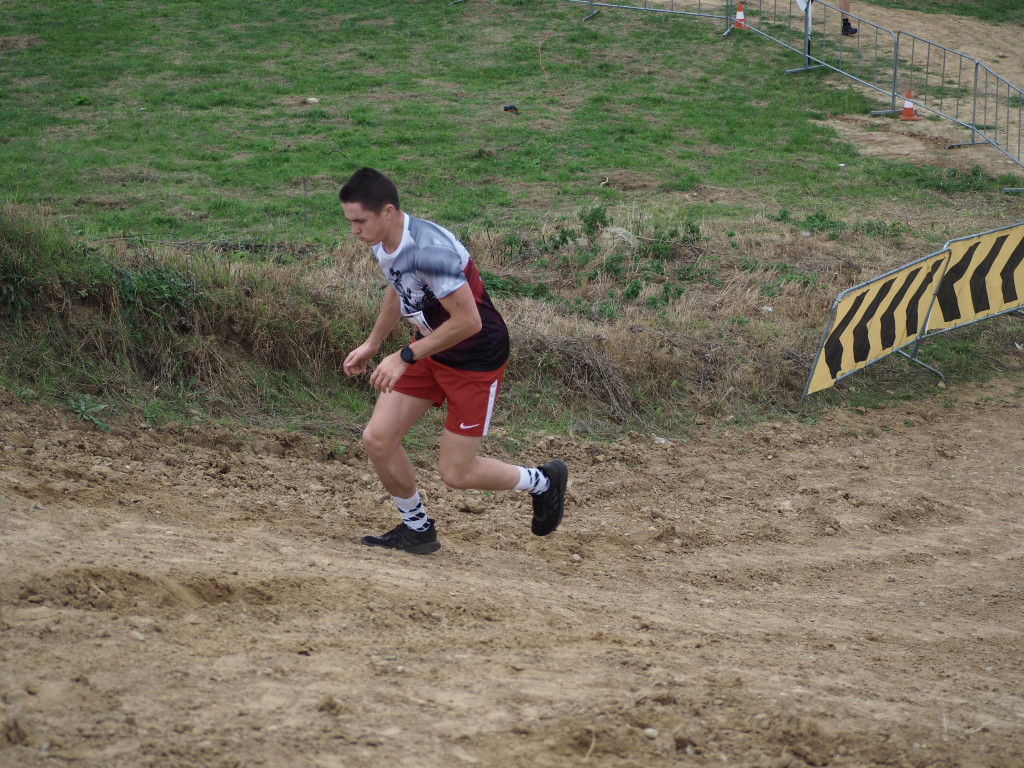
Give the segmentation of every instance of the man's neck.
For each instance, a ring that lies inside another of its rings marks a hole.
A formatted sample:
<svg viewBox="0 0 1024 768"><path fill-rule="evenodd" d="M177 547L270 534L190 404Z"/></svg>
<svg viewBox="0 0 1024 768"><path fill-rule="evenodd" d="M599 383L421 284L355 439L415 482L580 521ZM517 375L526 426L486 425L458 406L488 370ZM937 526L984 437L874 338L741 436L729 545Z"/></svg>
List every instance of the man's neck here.
<svg viewBox="0 0 1024 768"><path fill-rule="evenodd" d="M389 254L393 253L400 247L404 233L405 214L401 210L397 210L386 236L382 242L385 251Z"/></svg>

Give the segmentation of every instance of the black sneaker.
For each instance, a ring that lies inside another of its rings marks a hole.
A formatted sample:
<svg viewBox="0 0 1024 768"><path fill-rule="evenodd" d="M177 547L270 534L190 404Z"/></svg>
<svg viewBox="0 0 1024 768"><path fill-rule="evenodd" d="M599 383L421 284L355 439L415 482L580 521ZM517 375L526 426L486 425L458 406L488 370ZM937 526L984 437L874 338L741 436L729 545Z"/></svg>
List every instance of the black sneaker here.
<svg viewBox="0 0 1024 768"><path fill-rule="evenodd" d="M427 554L437 551L441 546L437 539L436 528L433 519L429 519L429 528L420 532L415 531L402 523L390 531L380 536L362 536L362 543L368 546L372 546L398 550L416 554Z"/></svg>
<svg viewBox="0 0 1024 768"><path fill-rule="evenodd" d="M564 462L559 459L555 459L537 468L548 477L550 482L549 489L543 493L533 496L533 507L532 532L538 536L544 536L549 534L557 528L563 518L565 493L567 482L568 470Z"/></svg>
<svg viewBox="0 0 1024 768"><path fill-rule="evenodd" d="M842 35L847 36L854 35L858 33L858 29L855 27L853 27L849 19L842 19Z"/></svg>

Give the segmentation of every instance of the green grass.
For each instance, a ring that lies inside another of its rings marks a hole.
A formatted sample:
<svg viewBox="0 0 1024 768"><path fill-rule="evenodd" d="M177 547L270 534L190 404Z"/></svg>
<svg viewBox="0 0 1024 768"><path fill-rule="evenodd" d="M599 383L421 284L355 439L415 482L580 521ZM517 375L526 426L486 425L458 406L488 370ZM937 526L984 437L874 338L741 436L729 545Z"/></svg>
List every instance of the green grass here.
<svg viewBox="0 0 1024 768"><path fill-rule="evenodd" d="M994 24L1010 23L1024 26L1024 5L1008 0L916 0L912 5L902 0L872 0L872 4L891 8L904 9L911 8L915 11L926 13L939 13L976 18ZM855 10L851 5L851 12L870 18L869 8Z"/></svg>
<svg viewBox="0 0 1024 768"><path fill-rule="evenodd" d="M417 212L456 227L535 226L551 215L567 216L592 201L619 206L635 196L599 181L611 170L627 168L652 195L690 191L696 183L748 186L788 206L808 196L833 197L849 184L863 194L872 189L870 161L841 178L814 170L856 159L856 153L813 119L866 111L877 105L823 73L808 73L796 88L782 74L793 55L749 37L723 41L713 25L652 14L609 12L584 24L581 8L552 1L521 4L483 1L443 7L433 3L386 3L340 8L322 1L255 6L221 0L148 4L54 2L44 5L17 0L6 3L0 37L27 41L0 56L0 185L16 203L46 205L92 238L132 232L168 239L234 239L330 243L343 236L335 192L351 170L363 164L387 169Z"/></svg>
<svg viewBox="0 0 1024 768"><path fill-rule="evenodd" d="M618 421L686 428L696 412L756 414L793 406L806 372L797 357L811 355L832 297L856 275L870 276L879 254L908 261L981 220L1016 214L998 193L1020 179L861 157L826 121L883 107L826 70L784 75L800 58L751 34L721 38L720 23L611 9L584 23L585 7L552 0L339 4L316 0L255 5L220 0L146 3L6 0L0 22L0 189L17 210L43 216L3 215L0 289L1 385L105 419L117 401L154 421L242 415L310 426L341 412L346 431L371 407L365 383L341 377L339 360L367 332L379 295L362 277L328 295L319 289L340 253L343 271L368 255L351 243L337 200L337 187L360 165L378 166L397 180L407 211L435 219L472 242L491 291L507 307L551 312L548 326L520 328L507 382L516 394L508 412L535 427ZM642 237L634 253L600 247L600 231L614 224ZM758 314L767 302L800 321L787 324Z"/></svg>

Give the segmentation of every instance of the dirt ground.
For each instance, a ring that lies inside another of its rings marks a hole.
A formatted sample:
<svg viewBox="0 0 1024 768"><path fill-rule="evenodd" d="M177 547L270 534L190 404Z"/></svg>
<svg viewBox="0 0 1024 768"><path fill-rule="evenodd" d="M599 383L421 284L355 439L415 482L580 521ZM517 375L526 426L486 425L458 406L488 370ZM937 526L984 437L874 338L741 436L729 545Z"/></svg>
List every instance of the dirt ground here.
<svg viewBox="0 0 1024 768"><path fill-rule="evenodd" d="M339 462L317 445L283 433L235 433L204 424L179 433L128 423L106 435L89 423L0 391L0 764L7 766L523 766L942 766L1019 768L1024 756L1024 479L1024 372L973 387L937 389L934 399L880 410L837 409L816 425L791 422L705 432L683 443L638 433L611 445L543 436L517 458L536 464L558 454L571 466L568 514L561 529L541 540L529 534L529 500L522 494L446 490L430 465L421 470L422 488L444 545L434 556L412 556L363 547L358 537L394 525L395 516L358 447Z"/></svg>
<svg viewBox="0 0 1024 768"><path fill-rule="evenodd" d="M444 487L427 461L421 471L422 489L444 544L436 555L417 557L365 548L358 538L398 522L360 449L353 444L340 461L319 445L282 432L232 432L206 423L182 432L115 423L113 432L0 392L0 766L311 766L447 768L451 766L656 768L660 766L1019 768L1024 762L1024 354L1010 377L967 388L952 382L929 400L878 410L837 409L817 424L771 423L748 430L710 426L684 443L639 433L610 445L544 436L511 459L534 464L561 455L572 471L564 526L543 540L529 534L529 502L523 494L458 492ZM971 54L971 38L1013 60L990 65L1016 85L1024 82L1018 29L962 36L979 22L915 14L932 27L920 34ZM933 124L862 118L900 133L902 143L878 141L878 127L846 128L869 151L937 155ZM862 6L853 11L894 29L909 28L893 11ZM938 152L976 165L988 149Z"/></svg>

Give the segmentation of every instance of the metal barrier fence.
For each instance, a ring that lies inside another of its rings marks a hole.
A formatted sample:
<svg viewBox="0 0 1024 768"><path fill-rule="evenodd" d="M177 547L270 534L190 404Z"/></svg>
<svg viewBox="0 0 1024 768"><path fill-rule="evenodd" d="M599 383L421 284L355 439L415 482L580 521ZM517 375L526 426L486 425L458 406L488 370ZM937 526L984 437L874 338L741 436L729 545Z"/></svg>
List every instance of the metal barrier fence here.
<svg viewBox="0 0 1024 768"><path fill-rule="evenodd" d="M802 55L804 59L803 67L786 71L792 73L818 68L828 68L891 98L895 88L893 63L896 59L898 42L895 33L851 13L850 18L858 24L858 35L846 36L841 35L841 11L824 3L816 3L822 11L815 20L814 14L799 9L791 0L755 0L744 5L747 28Z"/></svg>
<svg viewBox="0 0 1024 768"><path fill-rule="evenodd" d="M949 148L987 144L993 146L1012 160L1022 165L1024 142L1024 92L975 59L905 32L899 32L898 38L897 81L911 93L911 100L916 106L957 123L971 131L971 141L949 145ZM896 93L891 109L896 110Z"/></svg>
<svg viewBox="0 0 1024 768"><path fill-rule="evenodd" d="M1014 86L978 61L975 76L975 109L972 121L972 142L956 146L968 146L979 143L975 138L980 135L989 144L994 146L1012 160L1022 165L1022 151L1024 144L1024 91Z"/></svg>
<svg viewBox="0 0 1024 768"><path fill-rule="evenodd" d="M841 10L825 2L807 0L801 10L796 0L753 0L743 3L745 28L803 56L803 66L786 71L790 74L825 67L886 96L891 108L871 114L897 113L904 101L971 130L970 140L947 148L991 145L1015 163L1024 168L1024 92L974 58L903 31L894 32L849 12L859 34L846 36L841 34ZM736 29L736 0L569 0L565 1L588 6L587 20L603 8L627 9L719 19L725 22L724 38Z"/></svg>
<svg viewBox="0 0 1024 768"><path fill-rule="evenodd" d="M629 2L625 0L605 0L599 3L592 0L566 0L569 2L588 6L588 13L584 20L591 18L602 8L609 8L635 10L719 19L729 22L730 18L726 14L729 7L720 0L639 0L635 2Z"/></svg>
<svg viewBox="0 0 1024 768"><path fill-rule="evenodd" d="M895 82L899 88L894 93L891 111L897 111L897 98L905 98L904 92L909 92L911 100L915 105L967 127L971 127L973 107L975 99L974 84L977 61L971 57L900 30L897 36L898 56L895 61Z"/></svg>

